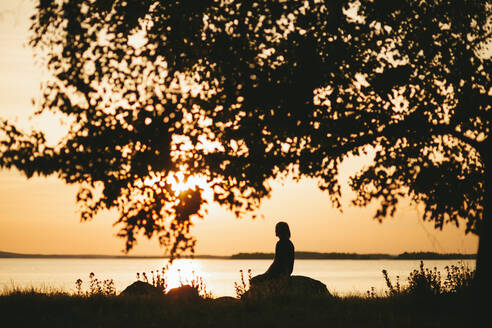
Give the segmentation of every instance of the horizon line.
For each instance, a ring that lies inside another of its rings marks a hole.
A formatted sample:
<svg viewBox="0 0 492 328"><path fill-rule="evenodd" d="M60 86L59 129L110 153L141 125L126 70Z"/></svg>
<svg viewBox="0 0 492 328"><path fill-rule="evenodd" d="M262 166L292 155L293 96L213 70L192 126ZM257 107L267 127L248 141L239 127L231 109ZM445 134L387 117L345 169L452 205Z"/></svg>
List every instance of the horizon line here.
<svg viewBox="0 0 492 328"><path fill-rule="evenodd" d="M159 258L166 259L170 258L170 255L147 255L113 254L83 254L79 253L77 254L33 253L27 253L9 252L0 250L0 258L13 257L61 257L84 258L139 258L143 259L147 258L151 259L155 259ZM426 254L449 255L459 255L470 256L478 254L476 253L449 252L445 253L432 251L407 251L400 253L391 253L371 252L367 253L347 252L331 252L309 251L295 251L296 254L303 254L336 255L359 255L366 256L371 255L388 256L392 256L396 257L403 254ZM272 252L262 252L257 251L253 252L239 252L228 255L196 254L186 254L174 259L206 258L228 259L232 259L236 256L273 255L275 254Z"/></svg>

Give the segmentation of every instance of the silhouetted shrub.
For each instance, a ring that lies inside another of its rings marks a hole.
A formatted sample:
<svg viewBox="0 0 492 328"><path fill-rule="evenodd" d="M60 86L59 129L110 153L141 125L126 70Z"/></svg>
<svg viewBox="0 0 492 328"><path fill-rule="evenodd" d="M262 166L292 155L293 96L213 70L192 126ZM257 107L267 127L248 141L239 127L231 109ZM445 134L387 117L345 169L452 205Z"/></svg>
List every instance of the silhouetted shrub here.
<svg viewBox="0 0 492 328"><path fill-rule="evenodd" d="M467 265L466 267L462 261L459 265L453 265L445 267L446 273L446 278L443 283L444 289L446 293L455 293L462 292L470 288L472 284L475 274L475 270L471 270Z"/></svg>
<svg viewBox="0 0 492 328"><path fill-rule="evenodd" d="M141 282L142 281L148 283L157 288L164 294L166 291L168 287L168 285L166 281L166 275L167 267L163 267L161 270L151 271L151 278L150 282L145 272L142 272L141 274L137 272L136 276L138 281L142 278Z"/></svg>
<svg viewBox="0 0 492 328"><path fill-rule="evenodd" d="M180 277L180 287L187 286L185 285L190 286L195 289L197 290L198 294L199 295L203 298L213 298L213 295L211 291L207 290L207 288L202 276L198 275L195 271L192 271L192 275L191 279L187 280L183 280L181 276ZM177 271L180 272L180 270Z"/></svg>
<svg viewBox="0 0 492 328"><path fill-rule="evenodd" d="M440 295L442 292L441 274L435 266L432 270L428 268L424 268L423 260L420 263L419 269L414 269L410 274L408 280L409 284L407 288L407 292L414 295L419 296L433 296Z"/></svg>
<svg viewBox="0 0 492 328"><path fill-rule="evenodd" d="M397 284L393 285L388 275L387 270L383 269L382 272L388 289L387 294L389 296L395 296L401 294L402 290L401 291L400 279L398 275L396 278L396 283Z"/></svg>
<svg viewBox="0 0 492 328"><path fill-rule="evenodd" d="M391 281L386 270L382 270L383 275L389 290L385 293L389 296L410 295L420 297L435 296L440 295L451 294L464 291L471 286L475 272L461 262L461 265L445 266L446 274L443 281L441 273L435 266L433 269L425 268L422 260L418 269L414 269L409 275L408 280L408 285L401 287L399 280L399 276L397 276L395 286Z"/></svg>
<svg viewBox="0 0 492 328"><path fill-rule="evenodd" d="M83 279L77 279L75 283L76 287L76 295L83 296L90 296L99 295L112 296L116 295L116 290L113 279L99 280L92 271L89 275L89 289L84 292L82 287L83 283Z"/></svg>

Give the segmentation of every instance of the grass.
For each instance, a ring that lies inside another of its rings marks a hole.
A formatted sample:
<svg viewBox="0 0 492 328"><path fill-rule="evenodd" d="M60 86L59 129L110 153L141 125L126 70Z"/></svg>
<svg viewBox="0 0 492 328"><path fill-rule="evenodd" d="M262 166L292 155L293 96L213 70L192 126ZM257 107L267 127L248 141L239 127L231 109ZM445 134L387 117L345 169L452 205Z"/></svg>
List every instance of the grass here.
<svg viewBox="0 0 492 328"><path fill-rule="evenodd" d="M325 297L294 299L266 299L253 301L242 301L223 303L210 298L192 302L173 302L164 296L158 297L79 296L64 294L43 294L26 291L0 296L0 326L5 327L316 327L320 326L339 327L460 327L469 326L474 307L469 297L463 295L433 296L423 300L407 296L370 298L364 297Z"/></svg>
<svg viewBox="0 0 492 328"><path fill-rule="evenodd" d="M265 297L254 299L223 300L210 298L205 295L192 301L171 299L164 294L156 296L119 296L104 291L104 282L98 283L94 275L88 291L69 294L52 290L48 291L12 289L0 296L0 327L209 327L420 327L460 327L473 326L480 305L462 278L470 279L474 274L464 267L457 267L447 270L447 275L437 283L438 271L425 269L422 262L420 269L414 270L407 283L396 285L387 279L388 291L383 295L369 292L365 295L340 297L310 296L269 295ZM242 276L235 289L241 293L249 281Z"/></svg>

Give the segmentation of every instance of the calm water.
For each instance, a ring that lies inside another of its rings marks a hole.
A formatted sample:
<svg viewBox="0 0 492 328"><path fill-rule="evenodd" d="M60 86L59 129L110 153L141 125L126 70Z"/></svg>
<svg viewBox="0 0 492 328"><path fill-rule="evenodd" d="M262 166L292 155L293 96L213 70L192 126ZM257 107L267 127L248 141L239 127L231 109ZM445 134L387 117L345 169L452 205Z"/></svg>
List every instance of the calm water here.
<svg viewBox="0 0 492 328"><path fill-rule="evenodd" d="M0 259L0 292L17 287L64 290L69 292L75 290L75 281L80 278L84 281L83 290L88 287L89 273L93 271L98 279L113 279L118 292L136 280L136 272L145 272L149 275L151 270L159 270L166 264L166 260L150 259ZM382 293L385 289L385 284L381 270L386 269L394 280L398 274L402 282L405 282L410 272L419 266L420 261L416 260L296 260L293 274L309 276L325 283L330 291L342 295L358 293L364 293L372 287ZM262 273L270 266L271 260L236 260L203 259L199 260L178 260L169 271L168 278L168 284L172 287L178 286L180 277L184 281L192 276L192 271L202 275L208 289L216 296L235 296L234 282L239 282L240 276L239 270L252 270L253 275ZM448 265L462 263L457 260L424 260L425 267L436 268L444 275L444 267ZM475 260L465 260L462 262L473 270L475 266Z"/></svg>

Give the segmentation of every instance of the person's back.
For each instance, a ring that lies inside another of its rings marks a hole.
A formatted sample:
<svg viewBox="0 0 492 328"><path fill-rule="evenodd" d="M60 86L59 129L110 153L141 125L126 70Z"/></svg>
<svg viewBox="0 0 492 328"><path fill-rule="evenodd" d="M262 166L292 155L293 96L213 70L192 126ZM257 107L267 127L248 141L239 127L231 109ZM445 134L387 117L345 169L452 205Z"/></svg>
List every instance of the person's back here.
<svg viewBox="0 0 492 328"><path fill-rule="evenodd" d="M274 261L266 272L251 279L252 284L260 283L266 280L275 279L282 277L286 277L290 276L293 270L294 258L295 251L293 243L290 240L290 230L287 223L283 222L278 222L275 228L276 235L279 239L276 245Z"/></svg>
<svg viewBox="0 0 492 328"><path fill-rule="evenodd" d="M282 238L277 242L276 247L274 261L266 273L270 278L276 278L282 276L290 276L293 270L294 258L294 246L291 241L287 238Z"/></svg>

